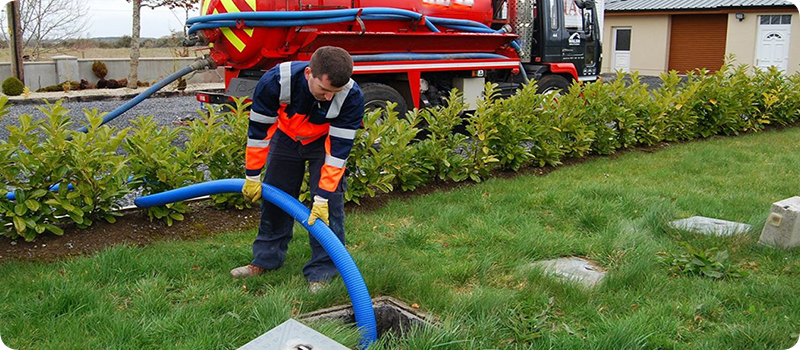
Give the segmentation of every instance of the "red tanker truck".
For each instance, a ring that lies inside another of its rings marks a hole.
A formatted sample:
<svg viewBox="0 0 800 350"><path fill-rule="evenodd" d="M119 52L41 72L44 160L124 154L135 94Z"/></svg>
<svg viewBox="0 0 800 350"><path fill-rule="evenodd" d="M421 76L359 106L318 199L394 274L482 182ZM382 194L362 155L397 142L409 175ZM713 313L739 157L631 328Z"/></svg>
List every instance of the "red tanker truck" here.
<svg viewBox="0 0 800 350"><path fill-rule="evenodd" d="M440 105L453 87L462 90L468 102L474 103L481 95L485 82L497 82L503 95L510 95L530 79L538 82L540 92L564 89L574 81L597 80L601 62L600 25L598 21L598 9L593 0L241 0L202 0L201 15L188 20L190 45L207 45L214 64L225 67L226 94L200 93L197 100L207 103L224 103L232 96L250 96L263 72L281 62L292 60L308 60L316 48L328 45L343 47L355 60L353 79L362 87L368 108L382 107L388 101L396 102L401 113L411 108Z"/></svg>

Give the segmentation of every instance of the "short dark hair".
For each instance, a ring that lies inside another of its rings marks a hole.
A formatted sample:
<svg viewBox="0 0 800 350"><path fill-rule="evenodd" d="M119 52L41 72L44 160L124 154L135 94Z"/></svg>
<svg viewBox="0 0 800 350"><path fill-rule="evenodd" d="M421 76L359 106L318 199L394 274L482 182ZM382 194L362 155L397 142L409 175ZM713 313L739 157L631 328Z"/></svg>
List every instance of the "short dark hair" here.
<svg viewBox="0 0 800 350"><path fill-rule="evenodd" d="M330 46L324 46L317 49L312 56L309 64L312 74L315 78L320 78L326 74L332 85L336 87L341 87L347 84L351 77L353 69L353 60L349 53L342 48Z"/></svg>

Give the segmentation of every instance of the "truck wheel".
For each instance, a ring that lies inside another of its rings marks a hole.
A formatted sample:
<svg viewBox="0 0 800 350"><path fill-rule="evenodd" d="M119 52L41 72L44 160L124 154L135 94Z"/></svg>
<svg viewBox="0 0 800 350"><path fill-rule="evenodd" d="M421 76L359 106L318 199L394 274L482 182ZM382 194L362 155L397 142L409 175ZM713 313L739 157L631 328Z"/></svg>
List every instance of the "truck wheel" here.
<svg viewBox="0 0 800 350"><path fill-rule="evenodd" d="M403 118L408 110L406 101L398 91L388 85L379 83L366 83L360 86L365 99L365 111L369 111L375 109L381 109L387 107L387 101L398 104L395 110L400 118Z"/></svg>
<svg viewBox="0 0 800 350"><path fill-rule="evenodd" d="M569 88L570 83L567 79L560 75L554 74L549 74L542 77L538 82L538 88L537 93L542 94L549 94L553 93L557 94L561 94Z"/></svg>

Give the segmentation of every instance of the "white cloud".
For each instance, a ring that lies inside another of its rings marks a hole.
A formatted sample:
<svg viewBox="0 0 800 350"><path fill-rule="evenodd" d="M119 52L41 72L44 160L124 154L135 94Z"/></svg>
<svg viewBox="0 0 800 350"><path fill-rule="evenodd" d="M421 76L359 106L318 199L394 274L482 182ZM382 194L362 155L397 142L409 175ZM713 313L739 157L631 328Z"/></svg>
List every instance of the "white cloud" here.
<svg viewBox="0 0 800 350"><path fill-rule="evenodd" d="M87 25L86 33L88 37L110 37L126 35L132 35L132 4L124 0L85 0L88 6ZM141 10L141 37L160 37L168 35L173 31L182 31L186 15L182 9L170 10L165 7L152 10L146 7ZM199 10L190 11L189 17L197 16Z"/></svg>

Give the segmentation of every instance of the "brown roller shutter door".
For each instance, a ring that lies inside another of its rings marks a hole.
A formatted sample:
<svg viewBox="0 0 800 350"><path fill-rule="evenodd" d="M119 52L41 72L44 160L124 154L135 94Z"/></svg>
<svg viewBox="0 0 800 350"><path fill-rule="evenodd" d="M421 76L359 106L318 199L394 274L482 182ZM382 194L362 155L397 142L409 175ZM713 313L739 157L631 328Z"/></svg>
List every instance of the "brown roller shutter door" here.
<svg viewBox="0 0 800 350"><path fill-rule="evenodd" d="M706 68L713 72L719 70L723 64L726 46L727 26L727 14L719 15L673 15L671 19L670 51L669 56L669 70L676 70L682 73L698 68Z"/></svg>

